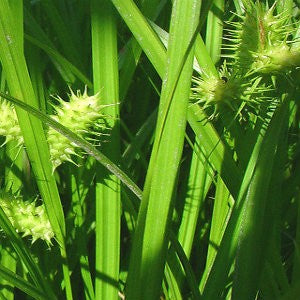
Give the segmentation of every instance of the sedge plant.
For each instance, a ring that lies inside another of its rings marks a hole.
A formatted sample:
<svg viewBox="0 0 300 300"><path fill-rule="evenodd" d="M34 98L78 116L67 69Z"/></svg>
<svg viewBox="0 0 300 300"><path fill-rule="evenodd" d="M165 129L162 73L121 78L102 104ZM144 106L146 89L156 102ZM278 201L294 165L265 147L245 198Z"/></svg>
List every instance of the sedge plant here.
<svg viewBox="0 0 300 300"><path fill-rule="evenodd" d="M299 76L300 58L298 1L291 0L179 1L122 0L80 1L16 1L0 0L0 161L2 165L0 179L0 299L127 299L132 300L149 299L234 299L297 299L299 293L300 257L299 152Z"/></svg>

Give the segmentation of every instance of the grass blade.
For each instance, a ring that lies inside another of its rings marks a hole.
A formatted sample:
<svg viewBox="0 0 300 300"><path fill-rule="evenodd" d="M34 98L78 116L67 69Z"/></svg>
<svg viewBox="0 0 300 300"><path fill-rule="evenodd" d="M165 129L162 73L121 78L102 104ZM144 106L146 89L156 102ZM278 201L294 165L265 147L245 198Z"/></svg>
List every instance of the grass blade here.
<svg viewBox="0 0 300 300"><path fill-rule="evenodd" d="M107 121L107 126L111 129L110 133L109 143L105 145L103 151L109 158L115 162L120 160L119 104L118 102L119 96L117 42L117 35L115 15L112 4L107 0L100 1L92 1L91 11L92 15L92 40L93 62L94 93L101 92L104 103L109 105L102 112L110 117ZM113 175L103 168L98 168L97 173L96 196L96 271L100 275L96 276L95 287L95 295L96 299L118 299L118 285L112 284L112 282L118 283L119 279L120 251L120 221L121 217L120 196L120 181Z"/></svg>
<svg viewBox="0 0 300 300"><path fill-rule="evenodd" d="M31 162L32 168L37 180L37 185L45 203L46 210L57 239L60 244L63 263L63 269L65 280L67 298L72 299L71 285L70 281L68 268L66 262L66 252L64 240L65 238L65 225L64 216L55 180L52 174L49 151L44 132L41 122L24 111L17 108L16 109L20 126L24 139L28 155ZM38 105L29 76L22 48L16 43L17 39L17 31L14 25L14 19L9 4L6 0L0 1L0 41L0 57L3 69L7 78L8 86L11 93L29 103L35 107Z"/></svg>
<svg viewBox="0 0 300 300"><path fill-rule="evenodd" d="M223 24L224 4L224 0L215 0L208 14L207 20L206 37L206 43L205 43L210 54L211 58L214 63L215 64L219 62L221 53L222 38L223 32Z"/></svg>
<svg viewBox="0 0 300 300"><path fill-rule="evenodd" d="M279 142L279 138L281 130L285 130L283 126L287 116L287 103L284 103L274 116L273 122L270 125L266 133L262 147L257 158L257 162L250 185L249 186L245 200L242 216L241 230L239 236L239 245L237 254L235 276L232 299L253 299L257 293L259 278L260 273L261 275L262 266L264 243L266 239L264 223L265 217L265 212L267 205L267 192L270 183L276 149Z"/></svg>
<svg viewBox="0 0 300 300"><path fill-rule="evenodd" d="M115 7L121 15L133 34L147 56L154 66L161 77L164 76L165 69L166 55L165 49L159 38L155 33L151 26L146 20L139 10L135 3L131 0L124 1L120 0L111 0Z"/></svg>
<svg viewBox="0 0 300 300"><path fill-rule="evenodd" d="M257 158L259 157L259 153L263 153L263 137L265 134L265 126L262 127L259 137L252 154L240 188L239 195L236 201L229 221L216 257L208 278L203 292L203 299L215 299L221 296L221 292L227 283L229 270L233 262L237 250L239 239L240 227L243 220L242 215L244 200L254 174L257 162ZM273 128L280 125L284 116L283 112L284 110L284 104L273 117L271 123L268 128ZM276 138L272 146L276 143Z"/></svg>
<svg viewBox="0 0 300 300"><path fill-rule="evenodd" d="M200 1L193 1L193 3L174 2L170 30L170 38L168 52L170 62L165 83L162 90L157 131L153 148L142 200L132 252L127 285L127 297L131 299L156 299L159 295L166 255L167 243L168 218L172 207L172 197L182 149L185 130L186 112L188 101L193 58L192 53L186 58L186 52L192 38L192 34L196 29L200 8ZM185 64L179 79L177 74L180 63L185 58ZM174 94L172 88L177 83ZM172 93L172 103L168 102ZM178 61L178 55L182 60ZM189 23L184 22L189 19Z"/></svg>

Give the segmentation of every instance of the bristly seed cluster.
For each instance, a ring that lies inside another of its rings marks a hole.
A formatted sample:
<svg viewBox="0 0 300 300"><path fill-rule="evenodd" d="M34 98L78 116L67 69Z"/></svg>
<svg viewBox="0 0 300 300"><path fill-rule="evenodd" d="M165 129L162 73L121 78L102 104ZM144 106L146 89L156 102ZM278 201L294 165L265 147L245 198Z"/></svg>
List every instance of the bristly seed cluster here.
<svg viewBox="0 0 300 300"><path fill-rule="evenodd" d="M261 105L269 105L270 101L274 104L275 99L267 95L275 88L272 85L271 76L286 76L292 71L300 66L300 50L296 38L296 27L290 19L293 17L284 12L277 14L275 13L276 3L270 8L266 7L258 1L254 3L251 1L244 0L245 14L241 16L237 15L239 21L231 22L227 22L229 29L227 29L228 35L225 39L227 42L223 49L223 58L226 59L220 69L219 76L215 76L204 74L193 78L192 97L193 102L201 103L204 109L212 106L214 110L210 118L217 116L219 108L223 105L229 106L233 111L238 111L243 104L258 110Z"/></svg>
<svg viewBox="0 0 300 300"><path fill-rule="evenodd" d="M76 95L71 90L70 101L65 103L61 98L57 98L61 106L55 106L56 113L53 117L56 121L73 131L75 133L82 137L87 137L89 134L89 129L93 128L94 124L101 118L101 110L102 106L100 104L99 94L88 96L86 89L82 95L79 90ZM51 161L54 169L60 165L64 161L68 161L73 162L71 155L78 155L76 151L77 146L51 127L49 129L47 135L48 145L49 143Z"/></svg>
<svg viewBox="0 0 300 300"><path fill-rule="evenodd" d="M52 245L51 239L55 236L45 210L44 205L36 206L36 201L31 202L27 201L23 201L22 197L16 197L11 194L7 192L1 191L0 194L0 206L10 221L17 232L22 233L22 237L31 236L32 238L32 243L39 239L44 240L48 246Z"/></svg>
<svg viewBox="0 0 300 300"><path fill-rule="evenodd" d="M97 121L102 117L101 112L102 106L100 103L100 99L99 94L88 96L86 88L82 95L78 90L76 94L71 90L69 101L67 102L58 97L56 98L60 105L53 105L55 112L51 117L61 124L69 129L81 137L88 137L92 134L96 133L94 129L97 127ZM50 153L50 157L53 169L54 170L65 161L74 162L71 155L79 155L78 150L76 145L70 141L64 136L52 128L48 128L47 133L47 137ZM19 146L24 144L23 138L14 108L11 104L6 101L1 101L0 104L1 113L0 120L0 135L4 136L5 140L4 144L12 140L16 140Z"/></svg>

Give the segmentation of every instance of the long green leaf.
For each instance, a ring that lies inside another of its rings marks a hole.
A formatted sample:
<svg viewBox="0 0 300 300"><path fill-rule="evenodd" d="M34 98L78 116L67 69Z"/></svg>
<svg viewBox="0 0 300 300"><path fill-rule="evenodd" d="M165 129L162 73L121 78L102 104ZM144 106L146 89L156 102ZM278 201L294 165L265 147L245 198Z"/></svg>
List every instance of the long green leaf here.
<svg viewBox="0 0 300 300"><path fill-rule="evenodd" d="M223 22L224 4L224 0L215 0L208 14L207 20L206 37L206 43L205 43L213 61L215 64L220 60L221 52L221 47L222 43L221 43L223 31Z"/></svg>
<svg viewBox="0 0 300 300"><path fill-rule="evenodd" d="M34 174L36 178L39 189L45 203L46 210L57 239L60 244L62 259L64 260L63 267L67 298L72 300L72 294L68 268L66 263L65 234L65 227L64 216L56 183L52 173L50 161L50 156L48 147L42 124L41 122L24 111L16 108L18 119ZM17 32L11 10L8 1L0 0L0 57L3 69L6 76L9 89L12 94L35 107L39 104L36 99L28 72L22 47L16 43L17 39Z"/></svg>
<svg viewBox="0 0 300 300"><path fill-rule="evenodd" d="M103 104L107 105L102 114L108 115L107 126L111 129L109 141L103 148L104 153L116 163L120 160L120 140L119 117L119 99L118 66L117 41L117 35L115 13L113 6L109 0L93 0L91 5L92 25L93 76L94 82L94 93L100 92L103 99ZM98 168L96 180L96 270L100 275L96 276L95 285L95 295L96 299L118 299L118 286L112 285L110 281L119 282L120 251L120 221L121 217L120 194L120 183L116 176L112 175L103 168ZM102 279L109 278L109 280Z"/></svg>
<svg viewBox="0 0 300 300"><path fill-rule="evenodd" d="M237 250L241 225L243 221L243 211L245 202L244 200L248 192L248 190L254 175L258 161L258 157L263 153L265 145L263 142L266 131L266 124L261 127L261 131L257 142L253 151L246 171L243 180L242 184L229 221L226 229L219 249L207 280L203 293L203 299L215 299L220 297L221 293L228 281L228 274L233 262ZM276 126L280 128L281 122L284 117L285 105L282 106L274 115L268 128L272 132ZM276 148L276 139L270 145Z"/></svg>
<svg viewBox="0 0 300 300"><path fill-rule="evenodd" d="M267 196L268 188L270 183L276 150L279 142L279 138L281 131L286 129L283 128L287 115L287 103L284 103L280 110L275 114L274 119L267 131L259 154L253 176L244 201L244 207L242 213L242 217L241 230L239 236L239 245L237 255L234 281L232 299L254 299L258 289L259 277L261 273L264 250L264 244L266 240L265 233L264 223L267 206Z"/></svg>
<svg viewBox="0 0 300 300"><path fill-rule="evenodd" d="M170 38L168 50L168 56L169 64L165 82L162 89L157 130L144 190L131 256L127 285L127 298L132 299L155 299L159 297L162 275L165 262L167 246L168 219L172 208L172 197L175 190L175 185L183 144L185 130L186 112L188 102L193 59L193 52L186 57L186 52L189 47L198 22L201 1L193 1L186 3L175 1L172 11L170 30ZM178 71L181 67L181 62L186 58L184 67L178 79ZM173 92L174 84L176 87ZM170 94L172 99L170 103Z"/></svg>

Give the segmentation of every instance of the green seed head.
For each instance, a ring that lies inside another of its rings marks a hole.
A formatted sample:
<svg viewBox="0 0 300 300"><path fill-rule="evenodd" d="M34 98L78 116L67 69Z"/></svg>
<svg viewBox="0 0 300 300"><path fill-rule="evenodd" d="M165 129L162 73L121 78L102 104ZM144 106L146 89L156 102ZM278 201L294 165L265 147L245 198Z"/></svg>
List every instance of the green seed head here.
<svg viewBox="0 0 300 300"><path fill-rule="evenodd" d="M236 76L232 76L227 69L226 64L224 64L221 68L218 76L208 76L204 75L201 77L193 77L193 81L192 94L191 99L195 102L199 103L203 103L204 107L213 106L215 107L215 113L218 106L225 104L232 108L236 106L236 105L242 97L244 88L244 84L242 81L242 79Z"/></svg>
<svg viewBox="0 0 300 300"><path fill-rule="evenodd" d="M100 105L100 101L99 94L88 96L86 89L82 95L78 90L76 95L71 89L71 93L69 101L67 102L58 97L59 105L54 106L56 114L51 116L52 118L78 135L82 137L88 137L96 131L92 130L102 116L101 113L102 105ZM54 170L63 162L66 161L73 162L72 155L77 155L77 146L71 142L64 136L50 127L47 132L47 140L49 145L51 162ZM1 101L0 132L1 135L6 137L5 143L11 140L16 140L19 145L23 145L23 137L18 122L14 107L5 101Z"/></svg>
<svg viewBox="0 0 300 300"><path fill-rule="evenodd" d="M273 73L284 72L289 70L294 67L300 66L300 51L297 51L297 49L291 49L287 44L281 44L283 45L278 45L270 47L259 53L254 53L255 60L253 64L253 68L258 72L265 73Z"/></svg>
<svg viewBox="0 0 300 300"><path fill-rule="evenodd" d="M70 101L65 103L61 98L57 98L60 105L55 107L56 115L52 117L58 122L80 136L83 137L87 136L89 131L93 125L101 116L100 112L102 107L100 103L99 95L88 96L86 89L83 95L78 91L76 95L71 90ZM60 165L62 162L67 161L73 162L72 155L76 155L76 145L71 142L65 137L55 130L49 127L47 137L50 149L50 153L53 169Z"/></svg>
<svg viewBox="0 0 300 300"><path fill-rule="evenodd" d="M23 237L28 236L32 236L32 244L38 239L42 239L48 244L48 246L52 245L51 240L54 236L52 228L45 210L43 205L37 206L35 202L23 201L20 197L16 197L7 192L1 191L0 194L0 205L3 210L11 222L13 226L17 232L23 233Z"/></svg>
<svg viewBox="0 0 300 300"><path fill-rule="evenodd" d="M17 116L14 108L11 104L4 100L1 100L0 103L1 116L0 117L0 135L4 136L5 140L4 144L10 141L16 141L18 145L22 145L23 143L23 138L18 122Z"/></svg>
<svg viewBox="0 0 300 300"><path fill-rule="evenodd" d="M231 50L232 65L235 69L235 71L243 74L250 73L276 73L280 72L285 73L291 69L300 65L300 55L298 50L291 47L295 41L290 39L296 32L291 21L291 16L286 13L275 14L276 2L271 8L267 8L258 1L255 4L251 1L247 1L245 8L245 15L240 17L241 21L228 23L233 27L229 31L229 40L230 44L227 48Z"/></svg>

